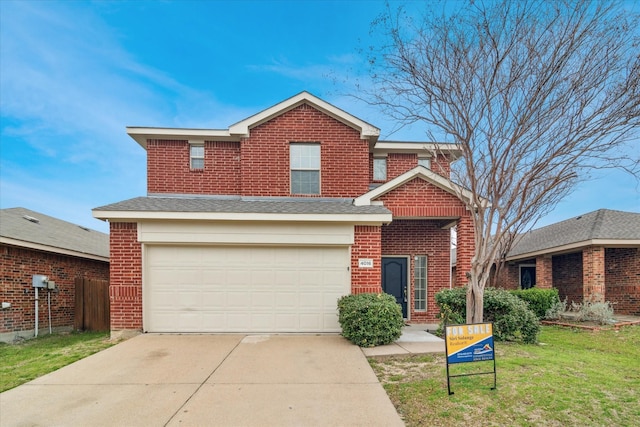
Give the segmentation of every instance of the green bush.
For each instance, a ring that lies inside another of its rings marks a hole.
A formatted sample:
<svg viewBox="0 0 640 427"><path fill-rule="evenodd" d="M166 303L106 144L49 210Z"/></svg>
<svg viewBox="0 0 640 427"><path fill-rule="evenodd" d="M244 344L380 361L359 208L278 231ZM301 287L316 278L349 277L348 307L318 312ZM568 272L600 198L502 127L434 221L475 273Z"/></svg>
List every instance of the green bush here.
<svg viewBox="0 0 640 427"><path fill-rule="evenodd" d="M509 292L528 303L529 308L536 314L539 319L543 319L546 318L547 311L551 309L560 302L558 290L556 288L548 289L530 288L532 289L520 290L513 290Z"/></svg>
<svg viewBox="0 0 640 427"><path fill-rule="evenodd" d="M400 337L404 324L401 307L397 303L394 296L384 293L377 294L371 293L343 296L338 300L339 322L342 328L342 335L351 342L362 347L370 347L392 343Z"/></svg>
<svg viewBox="0 0 640 427"><path fill-rule="evenodd" d="M526 343L535 343L540 329L540 323L535 313L529 309L527 303L503 289L485 288L484 295L484 322L493 322L494 326L493 332L495 340L508 341L516 341L520 340ZM453 318L466 319L466 288L463 287L439 291L435 296L436 302L440 308L440 318L444 320ZM440 329L444 328L441 322Z"/></svg>

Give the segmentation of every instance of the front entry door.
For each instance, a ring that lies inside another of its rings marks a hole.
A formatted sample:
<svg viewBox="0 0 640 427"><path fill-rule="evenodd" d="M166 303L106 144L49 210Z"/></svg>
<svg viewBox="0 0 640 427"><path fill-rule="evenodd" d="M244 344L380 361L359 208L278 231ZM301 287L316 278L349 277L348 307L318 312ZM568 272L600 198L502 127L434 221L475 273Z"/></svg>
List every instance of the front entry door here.
<svg viewBox="0 0 640 427"><path fill-rule="evenodd" d="M407 319L407 303L408 299L407 278L407 258L395 257L382 257L382 288L384 292L393 295L396 299L397 303L401 305L403 317Z"/></svg>

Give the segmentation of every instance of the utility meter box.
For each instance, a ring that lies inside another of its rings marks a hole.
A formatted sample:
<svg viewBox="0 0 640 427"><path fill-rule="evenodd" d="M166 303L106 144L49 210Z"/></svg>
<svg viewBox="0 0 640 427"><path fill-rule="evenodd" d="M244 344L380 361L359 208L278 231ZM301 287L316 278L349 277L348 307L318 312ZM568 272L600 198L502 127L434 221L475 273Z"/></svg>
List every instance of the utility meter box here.
<svg viewBox="0 0 640 427"><path fill-rule="evenodd" d="M33 275L32 279L33 287L36 288L46 288L47 286L48 281L48 277L43 275Z"/></svg>
<svg viewBox="0 0 640 427"><path fill-rule="evenodd" d="M56 289L56 283L54 281L50 280L48 281L47 282L47 289L52 290Z"/></svg>

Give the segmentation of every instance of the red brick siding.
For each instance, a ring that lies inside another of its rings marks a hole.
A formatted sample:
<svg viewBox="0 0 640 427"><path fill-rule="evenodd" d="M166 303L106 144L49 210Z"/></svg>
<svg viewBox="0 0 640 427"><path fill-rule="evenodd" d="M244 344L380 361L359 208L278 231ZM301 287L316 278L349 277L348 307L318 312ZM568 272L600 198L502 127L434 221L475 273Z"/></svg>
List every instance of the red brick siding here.
<svg viewBox="0 0 640 427"><path fill-rule="evenodd" d="M535 259L536 271L536 283L535 287L543 289L548 289L552 288L552 258L545 256L540 256Z"/></svg>
<svg viewBox="0 0 640 427"><path fill-rule="evenodd" d="M583 292L584 298L593 301L604 301L605 295L605 265L604 248L597 246L591 246L583 249Z"/></svg>
<svg viewBox="0 0 640 427"><path fill-rule="evenodd" d="M514 290L519 288L519 266L521 263L528 264L533 263L532 259L514 264L506 263L501 270L499 275L493 285L495 287Z"/></svg>
<svg viewBox="0 0 640 427"><path fill-rule="evenodd" d="M147 144L147 185L149 193L188 194L221 194L228 195L240 193L240 144L236 142L205 142L205 165L203 170L190 170L190 150L188 141L150 140Z"/></svg>
<svg viewBox="0 0 640 427"><path fill-rule="evenodd" d="M431 170L436 173L447 178L450 178L451 166L450 160L447 156L439 155L431 159Z"/></svg>
<svg viewBox="0 0 640 427"><path fill-rule="evenodd" d="M456 196L445 191L419 178L415 178L402 186L383 195L378 199L383 201L385 206L393 212L393 216L403 218L409 217L448 218L454 218L467 216L467 211L464 205Z"/></svg>
<svg viewBox="0 0 640 427"><path fill-rule="evenodd" d="M553 285L558 289L560 298L563 302L566 297L568 305L572 302L583 303L583 285L582 287L583 273L582 252L568 254L555 256L552 258L553 262Z"/></svg>
<svg viewBox="0 0 640 427"><path fill-rule="evenodd" d="M370 226L356 225L354 231L354 243L351 249L351 291L353 294L366 293L378 293L382 292L381 283L381 226ZM362 259L373 259L374 264L374 268L360 268L357 260Z"/></svg>
<svg viewBox="0 0 640 427"><path fill-rule="evenodd" d="M304 104L252 129L249 137L241 142L242 158L241 171L242 175L242 195L263 196L290 196L290 172L289 147L291 142L315 142L320 144L321 156L321 170L320 174L321 188L321 197L357 197L368 191L368 142L360 138L359 132L330 117L307 104Z"/></svg>
<svg viewBox="0 0 640 427"><path fill-rule="evenodd" d="M605 251L605 259L606 267L605 271L606 289L606 300L613 303L614 313L640 316L640 248L607 248Z"/></svg>
<svg viewBox="0 0 640 427"><path fill-rule="evenodd" d="M413 153L389 153L387 160L387 180L390 180L414 168L418 165L418 158L417 154Z"/></svg>
<svg viewBox="0 0 640 427"><path fill-rule="evenodd" d="M110 275L110 286L111 322L111 330L137 330L142 329L142 258L141 245L137 240L137 223L115 223L111 222L110 227L110 246L111 250L110 257L111 262Z"/></svg>
<svg viewBox="0 0 640 427"><path fill-rule="evenodd" d="M410 267L408 279L410 284L409 289L409 302L410 318L412 322L421 323L437 323L436 315L439 311L435 303L435 293L450 286L450 230L442 230L436 222L427 220L395 220L390 224L382 227L382 256L410 256ZM415 311L414 296L414 284L415 261L414 256L427 255L427 311Z"/></svg>
<svg viewBox="0 0 640 427"><path fill-rule="evenodd" d="M416 178L380 197L386 207L392 211L394 218L424 217L429 218L458 218L457 231L456 275L455 283L460 286L465 286L467 282L466 274L470 269L475 245L473 223L470 214L462 202L455 196L421 179Z"/></svg>
<svg viewBox="0 0 640 427"><path fill-rule="evenodd" d="M75 312L75 279L79 277L103 280L109 280L109 262L92 260L17 247L8 245L0 245L0 301L11 303L11 308L0 310L0 333L27 331L35 328L35 291L32 285L32 276L37 274L48 276L50 280L55 281L57 289L51 292L51 327L73 327ZM48 312L47 291L39 289L39 328L49 328Z"/></svg>

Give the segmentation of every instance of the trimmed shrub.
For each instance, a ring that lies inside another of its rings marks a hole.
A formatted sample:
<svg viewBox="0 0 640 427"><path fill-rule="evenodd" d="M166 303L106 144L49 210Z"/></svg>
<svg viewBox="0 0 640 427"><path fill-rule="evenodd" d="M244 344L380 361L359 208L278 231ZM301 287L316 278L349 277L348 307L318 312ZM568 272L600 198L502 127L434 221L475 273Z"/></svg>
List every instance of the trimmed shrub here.
<svg viewBox="0 0 640 427"><path fill-rule="evenodd" d="M535 313L529 309L527 303L504 289L485 288L484 295L484 322L493 322L494 326L493 334L496 340L507 341L522 341L526 343L535 343L540 329L540 323ZM449 318L466 319L466 287L439 291L435 297L437 303L440 308L440 316L444 321L443 312ZM443 321L439 330L443 329Z"/></svg>
<svg viewBox="0 0 640 427"><path fill-rule="evenodd" d="M558 290L557 288L548 289L530 288L532 289L520 290L511 290L509 292L528 303L529 308L536 314L539 319L543 319L546 318L547 311L551 309L560 302Z"/></svg>
<svg viewBox="0 0 640 427"><path fill-rule="evenodd" d="M404 323L401 306L397 304L395 297L385 293L365 293L354 295L345 295L338 300L339 322L342 328L342 335L351 342L362 347L370 347L392 343L400 337Z"/></svg>

